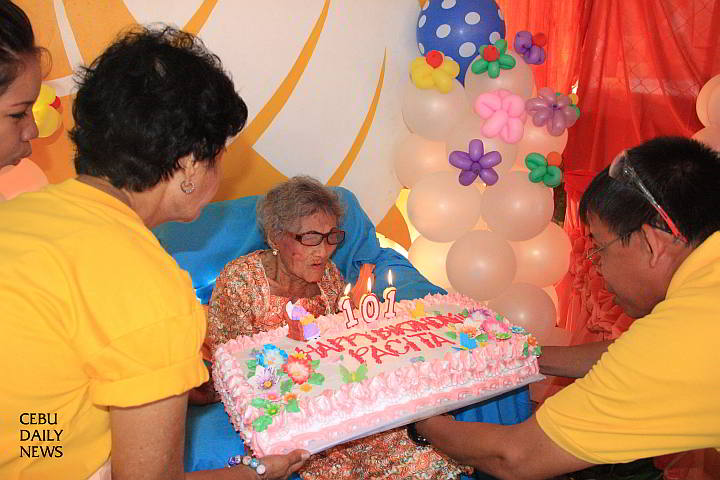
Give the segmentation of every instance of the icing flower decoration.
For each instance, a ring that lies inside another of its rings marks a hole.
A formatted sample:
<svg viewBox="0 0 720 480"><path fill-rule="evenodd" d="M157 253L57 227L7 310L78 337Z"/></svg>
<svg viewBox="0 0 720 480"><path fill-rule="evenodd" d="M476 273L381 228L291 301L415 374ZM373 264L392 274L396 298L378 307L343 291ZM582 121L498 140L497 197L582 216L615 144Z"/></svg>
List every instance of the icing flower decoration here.
<svg viewBox="0 0 720 480"><path fill-rule="evenodd" d="M499 89L492 92L483 93L476 98L474 108L475 112L485 121L482 127L483 135L490 138L498 136L506 143L516 143L521 139L524 133L525 111L525 103L521 97L505 89Z"/></svg>
<svg viewBox="0 0 720 480"><path fill-rule="evenodd" d="M492 45L484 45L480 46L479 53L480 58L476 59L471 66L471 71L475 74L481 74L487 72L490 77L494 79L498 77L501 69L511 70L516 64L515 59L510 55L505 53L507 49L507 41L503 39L499 39Z"/></svg>
<svg viewBox="0 0 720 480"><path fill-rule="evenodd" d="M285 402L289 402L293 400L297 400L297 395L293 393L286 393L283 398Z"/></svg>
<svg viewBox="0 0 720 480"><path fill-rule="evenodd" d="M295 384L302 385L308 381L312 372L312 365L308 358L299 358L295 356L290 356L282 368L285 373L290 377Z"/></svg>
<svg viewBox="0 0 720 480"><path fill-rule="evenodd" d="M424 57L417 57L411 64L410 68L411 80L416 87L422 89L429 89L434 88L442 93L449 93L453 88L453 80L457 77L460 72L459 64L450 58L445 56L440 52L436 50L432 50Z"/></svg>
<svg viewBox="0 0 720 480"><path fill-rule="evenodd" d="M498 179L498 175L493 168L502 162L501 154L495 150L484 154L484 146L482 140L476 139L472 139L469 144L468 152L458 151L451 152L449 156L449 163L462 170L459 176L459 183L464 186L470 185L479 176L484 183L488 185L492 185L496 183Z"/></svg>
<svg viewBox="0 0 720 480"><path fill-rule="evenodd" d="M262 390L269 390L277 384L278 380L278 376L274 368L258 365L255 372L255 375L248 380L249 383L256 388Z"/></svg>
<svg viewBox="0 0 720 480"><path fill-rule="evenodd" d="M554 188L558 186L562 183L563 175L562 171L557 165L551 165L549 161L545 157L538 153L529 153L525 159L525 165L530 171L528 175L531 182L536 183L543 183L550 188ZM548 156L553 162L558 161L550 154L558 152L551 152Z"/></svg>
<svg viewBox="0 0 720 480"><path fill-rule="evenodd" d="M313 387L309 384L306 383L299 386L300 390L306 393L312 390Z"/></svg>
<svg viewBox="0 0 720 480"><path fill-rule="evenodd" d="M288 358L288 354L283 350L279 349L274 345L270 344L263 345L263 351L264 363L257 362L258 364L270 366L271 367L280 368L284 365Z"/></svg>
<svg viewBox="0 0 720 480"><path fill-rule="evenodd" d="M553 92L550 88L544 87L538 90L538 97L531 98L526 101L525 106L528 113L532 116L533 124L539 127L545 125L549 134L553 136L559 136L563 134L566 128L573 126L579 117L579 109L572 107L568 96L558 93Z"/></svg>
<svg viewBox="0 0 720 480"><path fill-rule="evenodd" d="M491 340L502 340L511 338L510 328L506 323L502 321L497 319L489 318L483 322L482 327L488 335Z"/></svg>
<svg viewBox="0 0 720 480"><path fill-rule="evenodd" d="M528 31L520 31L516 33L514 44L514 49L518 54L522 55L526 63L537 65L544 63L546 57L544 47L548 41L544 33L538 33L533 35Z"/></svg>

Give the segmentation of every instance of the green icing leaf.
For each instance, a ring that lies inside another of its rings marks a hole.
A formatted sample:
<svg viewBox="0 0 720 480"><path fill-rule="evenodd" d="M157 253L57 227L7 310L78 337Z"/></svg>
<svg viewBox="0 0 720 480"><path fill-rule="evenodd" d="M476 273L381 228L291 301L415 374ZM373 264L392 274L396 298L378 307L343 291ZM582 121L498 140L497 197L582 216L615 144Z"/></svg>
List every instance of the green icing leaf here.
<svg viewBox="0 0 720 480"><path fill-rule="evenodd" d="M316 360L311 362L311 366L315 369L317 369L318 368L320 364L320 360Z"/></svg>
<svg viewBox="0 0 720 480"><path fill-rule="evenodd" d="M433 312L434 315L438 316L442 315L442 312L436 310L434 311Z"/></svg>
<svg viewBox="0 0 720 480"><path fill-rule="evenodd" d="M526 357L529 355L529 346L527 342L524 345L522 354L525 358Z"/></svg>
<svg viewBox="0 0 720 480"><path fill-rule="evenodd" d="M272 422L272 417L267 415L262 415L254 420L252 423L253 427L257 432L261 432L267 429L267 428Z"/></svg>
<svg viewBox="0 0 720 480"><path fill-rule="evenodd" d="M457 334L455 332L447 331L448 332L444 332L445 336L454 340L457 338Z"/></svg>
<svg viewBox="0 0 720 480"><path fill-rule="evenodd" d="M269 404L269 403L266 399L260 398L253 398L251 401L251 405L257 408L261 408L266 409Z"/></svg>
<svg viewBox="0 0 720 480"><path fill-rule="evenodd" d="M486 332L481 334L475 337L475 340L481 342L488 342L489 338Z"/></svg>
<svg viewBox="0 0 720 480"><path fill-rule="evenodd" d="M355 373L355 381L360 381L365 379L366 378L367 370L367 365L363 363L361 366L359 366Z"/></svg>
<svg viewBox="0 0 720 480"><path fill-rule="evenodd" d="M536 357L538 357L542 355L542 347L539 345L534 348L533 353Z"/></svg>
<svg viewBox="0 0 720 480"><path fill-rule="evenodd" d="M285 410L288 412L295 413L300 412L299 405L298 407L297 399L291 399L287 404Z"/></svg>
<svg viewBox="0 0 720 480"><path fill-rule="evenodd" d="M267 407L266 412L267 414L273 416L279 413L280 411L280 406L279 406L275 404L271 404Z"/></svg>
<svg viewBox="0 0 720 480"><path fill-rule="evenodd" d="M468 317L470 314L468 310L466 309L465 309L458 315L460 315L464 317Z"/></svg>
<svg viewBox="0 0 720 480"><path fill-rule="evenodd" d="M497 312L495 316L496 320L501 321L504 319L504 316L498 313Z"/></svg>
<svg viewBox="0 0 720 480"><path fill-rule="evenodd" d="M291 390L294 384L292 380L290 379L289 379L281 383L281 389L280 391L283 395Z"/></svg>
<svg viewBox="0 0 720 480"><path fill-rule="evenodd" d="M310 377L308 381L308 383L315 385L322 385L324 382L325 378L322 374L318 373L313 373Z"/></svg>
<svg viewBox="0 0 720 480"><path fill-rule="evenodd" d="M352 381L352 375L348 369L342 365L340 365L339 368L340 371L342 376L343 383L351 383Z"/></svg>

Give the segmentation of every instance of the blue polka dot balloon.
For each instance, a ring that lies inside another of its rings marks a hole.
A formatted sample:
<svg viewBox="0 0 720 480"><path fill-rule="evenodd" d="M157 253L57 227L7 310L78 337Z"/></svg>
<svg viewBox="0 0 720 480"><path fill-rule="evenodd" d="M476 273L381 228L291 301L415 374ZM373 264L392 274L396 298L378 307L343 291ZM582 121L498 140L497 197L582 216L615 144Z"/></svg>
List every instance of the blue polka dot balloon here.
<svg viewBox="0 0 720 480"><path fill-rule="evenodd" d="M427 0L423 6L418 17L416 35L419 51L423 55L432 50L437 50L456 61L460 66L460 73L457 79L464 84L465 73L471 62L477 56L479 47L484 44L491 44L501 38L505 38L505 24L502 12L493 0Z"/></svg>

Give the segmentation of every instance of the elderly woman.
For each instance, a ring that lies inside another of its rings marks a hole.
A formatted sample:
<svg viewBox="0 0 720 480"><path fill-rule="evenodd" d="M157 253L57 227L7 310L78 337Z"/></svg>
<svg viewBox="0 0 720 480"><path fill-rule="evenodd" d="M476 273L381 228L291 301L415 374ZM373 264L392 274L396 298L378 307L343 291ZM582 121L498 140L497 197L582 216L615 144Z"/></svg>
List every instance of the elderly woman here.
<svg viewBox="0 0 720 480"><path fill-rule="evenodd" d="M38 136L38 130L32 114L32 107L40 91L41 79L41 56L45 49L35 45L33 30L25 13L10 1L1 1L0 6L0 168L19 163L21 159L30 155L31 151L30 141Z"/></svg>
<svg viewBox="0 0 720 480"><path fill-rule="evenodd" d="M317 316L336 313L338 301L346 282L330 258L346 235L338 226L345 212L337 194L311 177L298 176L271 189L257 205L258 222L271 249L255 251L230 262L219 276L210 302L208 332L211 352L220 344L242 335L250 335L280 327L286 323L285 305L290 300ZM458 465L432 448L417 446L408 438L405 427L338 446L309 460L300 474L304 479L333 480L341 478L388 479L425 478L455 478L463 471ZM212 394L206 384L206 394Z"/></svg>
<svg viewBox="0 0 720 480"><path fill-rule="evenodd" d="M107 478L120 479L169 479L192 478L253 479L265 471L265 478L284 478L301 465L308 452L296 451L284 456L265 457L256 470L243 465L211 472L182 473L187 391L208 379L199 351L206 329L203 309L196 300L190 279L160 245L149 229L165 221L192 221L215 194L219 184L221 156L227 141L242 129L248 112L218 60L192 35L169 28L159 30L140 29L120 37L82 73L73 109L75 125L69 135L76 146L75 163L78 177L0 204L0 302L3 314L0 323L0 363L5 371L0 391L0 478ZM17 122L24 122L34 95L29 94ZM36 68L28 55L26 71Z"/></svg>

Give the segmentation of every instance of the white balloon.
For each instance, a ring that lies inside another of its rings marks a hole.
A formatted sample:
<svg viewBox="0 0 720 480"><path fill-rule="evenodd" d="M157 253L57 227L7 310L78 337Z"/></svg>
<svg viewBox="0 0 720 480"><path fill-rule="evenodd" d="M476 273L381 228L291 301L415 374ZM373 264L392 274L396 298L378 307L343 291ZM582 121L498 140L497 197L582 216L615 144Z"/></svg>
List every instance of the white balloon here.
<svg viewBox="0 0 720 480"><path fill-rule="evenodd" d="M508 70L501 69L499 76L493 79L486 72L482 74L474 74L469 67L465 75L465 92L469 102L473 105L477 97L481 94L491 92L498 89L505 89L526 99L530 98L533 91L534 83L533 74L529 65L518 55L514 52L508 50L506 53L516 59L516 66Z"/></svg>
<svg viewBox="0 0 720 480"><path fill-rule="evenodd" d="M500 295L488 302L488 307L505 316L514 324L522 326L534 335L542 345L544 340L552 334L556 325L556 310L552 300L548 294L539 287L524 283L514 283Z"/></svg>
<svg viewBox="0 0 720 480"><path fill-rule="evenodd" d="M463 87L457 80L453 80L453 89L448 93L442 93L435 89L420 89L408 81L402 100L402 114L407 127L413 132L430 140L441 141L445 140L454 127L462 118L470 113L470 107L466 100Z"/></svg>
<svg viewBox="0 0 720 480"><path fill-rule="evenodd" d="M416 134L409 134L397 144L394 153L394 159L395 171L399 181L405 187L411 189L418 180L428 174L441 171L452 172L454 167L449 164L444 143L428 140Z"/></svg>
<svg viewBox="0 0 720 480"><path fill-rule="evenodd" d="M511 242L517 261L517 273L514 281L532 284L541 287L552 285L561 280L568 271L570 260L571 244L567 233L555 223L550 222L548 226L539 234L525 241Z"/></svg>

